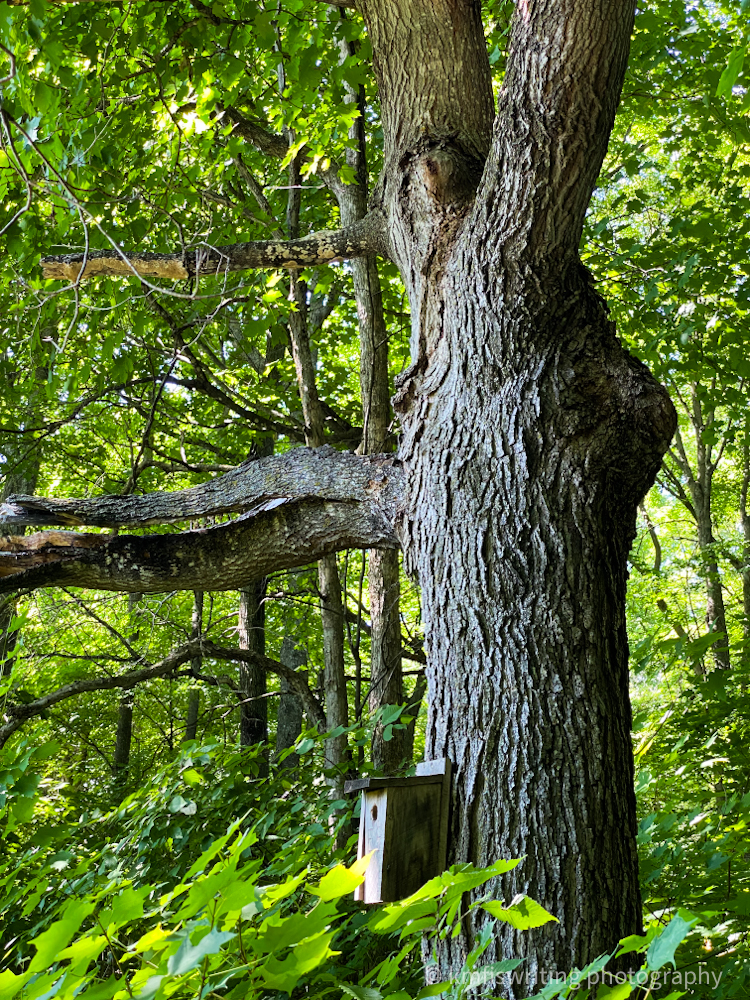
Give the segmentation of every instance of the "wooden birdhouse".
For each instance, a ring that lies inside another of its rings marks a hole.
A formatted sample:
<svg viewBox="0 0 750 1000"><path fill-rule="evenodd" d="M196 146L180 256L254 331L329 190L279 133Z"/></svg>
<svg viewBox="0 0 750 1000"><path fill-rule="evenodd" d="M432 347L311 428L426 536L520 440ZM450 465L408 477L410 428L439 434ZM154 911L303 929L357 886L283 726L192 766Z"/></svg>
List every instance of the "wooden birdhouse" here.
<svg viewBox="0 0 750 1000"><path fill-rule="evenodd" d="M347 782L345 792L361 791L362 797L358 849L358 859L374 851L366 873L364 883L355 891L354 898L367 903L394 902L409 896L428 880L444 871L447 863L448 824L451 786L451 762L446 758L418 763L414 777L368 778Z"/></svg>

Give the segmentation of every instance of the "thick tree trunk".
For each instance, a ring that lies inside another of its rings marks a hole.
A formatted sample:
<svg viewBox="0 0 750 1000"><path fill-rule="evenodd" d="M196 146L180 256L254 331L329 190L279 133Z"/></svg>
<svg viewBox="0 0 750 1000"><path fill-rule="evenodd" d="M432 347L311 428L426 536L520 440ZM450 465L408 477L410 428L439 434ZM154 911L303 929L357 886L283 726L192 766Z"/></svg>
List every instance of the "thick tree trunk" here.
<svg viewBox="0 0 750 1000"><path fill-rule="evenodd" d="M503 931L501 947L507 955L529 955L529 974L580 965L612 947L619 937L640 927L625 619L626 558L635 532L636 507L654 477L674 424L668 400L643 367L621 350L602 304L576 266L569 275L513 276L503 297L484 283L481 254L446 284L443 330L448 345L441 365L432 366L428 383L436 387L405 412L410 492L405 518L406 564L421 584L431 698L426 757L450 756L456 768L450 860L488 863L499 857L526 858L496 889L508 903L517 892L529 893L561 921L525 936ZM440 947L446 972L459 964L469 941L461 938ZM471 304L473 297L498 303L491 316L479 317ZM414 416L429 401L431 419L416 439ZM480 287L461 293L472 274ZM513 314L503 310L502 300L514 302Z"/></svg>
<svg viewBox="0 0 750 1000"><path fill-rule="evenodd" d="M500 899L527 892L560 920L523 936L502 925L495 942L496 952L526 958L523 997L534 991L540 972L580 966L641 927L624 609L628 550L635 534L636 507L653 481L676 425L667 395L642 365L624 352L577 253L586 209L606 149L626 64L635 4L602 5L599 0L547 0L519 5L493 134L489 74L477 5L420 1L409 4L366 0L364 6L376 59L386 138L385 210L391 225L391 249L407 286L413 317L412 364L396 397L404 431L401 450L407 476L401 530L406 570L421 584L430 702L425 756L451 758L455 772L449 860L488 863L500 857L525 859L493 888ZM464 920L461 934L436 945L442 978L458 971L483 918ZM423 65L430 65L432 86L424 86Z"/></svg>

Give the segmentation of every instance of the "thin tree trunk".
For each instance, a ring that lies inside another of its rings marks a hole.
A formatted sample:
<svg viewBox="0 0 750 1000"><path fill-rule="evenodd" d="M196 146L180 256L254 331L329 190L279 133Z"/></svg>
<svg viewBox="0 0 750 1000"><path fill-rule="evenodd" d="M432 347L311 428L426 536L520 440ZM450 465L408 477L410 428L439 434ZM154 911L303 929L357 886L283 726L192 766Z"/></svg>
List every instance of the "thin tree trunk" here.
<svg viewBox="0 0 750 1000"><path fill-rule="evenodd" d="M281 678L280 684L281 696L279 702L277 720L276 749L277 756L294 745L302 730L303 711L301 702L291 689L287 678ZM280 662L290 668L296 670L307 663L307 655L305 650L297 647L295 636L288 635L283 639L280 655ZM296 755L289 755L281 764L287 768L293 768L297 765ZM306 675L307 671L302 672Z"/></svg>
<svg viewBox="0 0 750 1000"><path fill-rule="evenodd" d="M124 794L128 782L132 741L133 709L133 693L129 691L124 694L119 701L118 710L116 738L113 759L113 770L117 789L120 794Z"/></svg>
<svg viewBox="0 0 750 1000"><path fill-rule="evenodd" d="M132 742L134 691L126 691L121 697L118 704L117 726L113 759L113 770L116 788L119 795L124 795L128 783ZM134 622L134 615L136 607L143 595L139 593L130 593L128 597L128 609L133 627L128 640L132 643L138 642L139 631Z"/></svg>
<svg viewBox="0 0 750 1000"><path fill-rule="evenodd" d="M706 600L705 620L708 627L721 634L712 649L715 666L721 669L731 669L731 663L728 645L729 641L721 571L717 561L712 504L712 494L714 474L716 469L712 446L706 443L704 433L715 419L712 408L704 408L695 385L692 390L690 419L696 444L696 470L694 475L689 462L678 430L676 459L688 482L697 528L697 536L701 567L705 582Z"/></svg>
<svg viewBox="0 0 750 1000"><path fill-rule="evenodd" d="M241 663L239 669L239 686L242 700L240 718L240 746L248 746L268 743L266 684L266 673L263 667L253 663ZM239 648L265 655L265 580L260 580L240 591L239 613L238 618Z"/></svg>
<svg viewBox="0 0 750 1000"><path fill-rule="evenodd" d="M191 741L197 739L197 730L200 711L200 691L192 688L189 694L186 718L185 735L185 741Z"/></svg>
<svg viewBox="0 0 750 1000"><path fill-rule="evenodd" d="M348 725L348 708L344 653L344 626L343 603L336 555L331 554L318 562L318 582L324 647L326 720L329 730ZM324 417L317 390L315 366L310 345L307 304L307 285L293 274L290 280L290 298L297 308L289 316L290 340L305 424L306 443L314 449L324 444ZM326 762L328 767L340 771L334 782L338 792L343 790L344 770L350 758L346 734L328 740L326 744ZM290 194L287 221L290 239L297 238L299 225L299 171L296 161L292 161L289 174Z"/></svg>
<svg viewBox="0 0 750 1000"><path fill-rule="evenodd" d="M200 688L192 687L189 693L185 732L185 741L195 740L197 736L197 730L200 706ZM202 636L204 596L203 591L194 591L194 599L191 624L191 639L198 639ZM195 676L201 672L203 657L198 653L191 661L191 671Z"/></svg>
<svg viewBox="0 0 750 1000"><path fill-rule="evenodd" d="M750 488L750 447L745 443L742 453L742 481L739 510L743 534L743 550L741 574L743 589L743 639L746 661L750 656L750 513L748 509L748 492Z"/></svg>
<svg viewBox="0 0 750 1000"><path fill-rule="evenodd" d="M374 257L352 260L351 267L359 326L360 348L360 383L363 417L363 437L360 448L361 454L377 454L390 449L391 408L390 403L388 359L388 333L384 315L377 261ZM403 701L401 650L399 552L374 550L370 554L368 572L371 625L371 677L369 705L372 714L385 705L400 705ZM359 105L360 114L350 129L350 137L357 145L347 150L347 163L355 172L355 183L335 185L334 192L338 202L342 225L349 226L364 218L367 212L368 174L364 125L366 108L363 89L355 90L345 83L346 101ZM403 763L406 756L406 734L404 729L394 730L390 741L384 740L384 727L380 723L373 732L372 751L373 765L386 773L392 773ZM352 42L342 41L342 59L350 55Z"/></svg>

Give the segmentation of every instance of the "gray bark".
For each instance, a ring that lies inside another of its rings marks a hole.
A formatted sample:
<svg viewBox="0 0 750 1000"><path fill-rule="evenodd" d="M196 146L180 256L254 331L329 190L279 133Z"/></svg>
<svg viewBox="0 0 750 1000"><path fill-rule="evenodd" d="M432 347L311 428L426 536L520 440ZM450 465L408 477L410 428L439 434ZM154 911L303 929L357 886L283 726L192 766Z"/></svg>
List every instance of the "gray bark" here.
<svg viewBox="0 0 750 1000"><path fill-rule="evenodd" d="M316 450L296 449L284 456L252 462L202 488L167 494L119 498L123 508L120 523L145 524L203 516L210 510L246 509L246 516L235 521L177 535L109 536L50 530L23 538L0 537L0 594L21 588L71 584L107 590L151 593L179 589L237 589L272 572L305 564L344 548L396 548L399 544L393 525L398 503L403 494L403 477L396 461L387 457L356 457L325 448ZM118 523L118 498L104 497L97 501L57 501L14 497L8 505L11 523L32 522ZM252 474L255 467L262 467L259 477ZM209 486L223 484L218 492ZM208 497L202 508L201 496Z"/></svg>
<svg viewBox="0 0 750 1000"><path fill-rule="evenodd" d="M276 749L277 755L294 745L302 730L302 705L298 697L291 688L287 677L282 677L280 681L281 696L279 702L277 718ZM285 636L280 653L280 660L286 667L297 672L307 680L307 670L301 671L299 669L307 664L307 655L304 649L297 648L295 636ZM283 761L283 767L294 768L297 762L292 755Z"/></svg>
<svg viewBox="0 0 750 1000"><path fill-rule="evenodd" d="M528 934L500 930L496 951L525 957L532 989L539 972L585 963L640 926L624 602L628 551L634 535L636 506L653 480L675 426L674 409L644 367L623 351L577 252L590 194L605 152L623 79L635 4L600 5L599 0L545 0L521 6L514 21L508 65L493 133L489 71L477 7L422 1L409 5L366 0L363 5L374 50L386 137L385 205L390 224L391 250L407 285L413 321L413 365L399 389L407 495L401 525L406 568L421 584L430 694L426 756L449 756L455 767L450 862L526 856L494 889L500 899L525 891L561 921ZM437 944L441 979L458 970L482 919L465 920L460 937ZM424 86L425 65L435 86Z"/></svg>
<svg viewBox="0 0 750 1000"><path fill-rule="evenodd" d="M17 613L19 603L14 599L3 603L0 607L0 678L11 674L14 666L14 653L19 637L19 629L11 628L11 624ZM26 475L11 475L7 476L0 492L0 503L17 490L26 491L34 488L38 471L38 466ZM22 536L24 532L24 527L18 527L14 530L9 527L9 534Z"/></svg>
<svg viewBox="0 0 750 1000"><path fill-rule="evenodd" d="M254 515L267 503L272 510L274 501L376 502L393 513L402 496L403 478L398 461L387 455L360 457L325 446L313 448L295 448L283 455L247 461L228 473L203 484L180 491L133 496L113 495L87 499L53 499L10 494L0 506L0 526L25 525L94 526L116 528L149 526L233 513Z"/></svg>
<svg viewBox="0 0 750 1000"><path fill-rule="evenodd" d="M72 281L99 276L152 277L170 280L182 280L198 275L207 277L256 268L298 268L334 263L379 251L382 246L383 221L379 214L375 213L368 216L355 226L340 230L315 233L302 239L290 241L262 241L213 247L209 245L181 252L160 254L123 252L115 249L91 251L86 255L80 253L42 257L41 262L43 277L47 279L66 279Z"/></svg>

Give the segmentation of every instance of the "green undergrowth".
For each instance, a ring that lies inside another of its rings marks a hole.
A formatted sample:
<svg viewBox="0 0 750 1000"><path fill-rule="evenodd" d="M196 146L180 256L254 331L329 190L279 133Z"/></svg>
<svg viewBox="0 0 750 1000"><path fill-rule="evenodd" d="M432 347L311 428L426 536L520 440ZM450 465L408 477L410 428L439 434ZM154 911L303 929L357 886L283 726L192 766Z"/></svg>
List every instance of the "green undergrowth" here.
<svg viewBox="0 0 750 1000"><path fill-rule="evenodd" d="M352 802L332 799L322 771L312 766L321 742L307 738L268 777L262 777L259 752L186 744L177 759L163 767L148 784L108 811L73 814L53 776L58 744L23 745L0 756L0 941L0 1000L74 1000L165 1000L172 997L219 998L352 997L356 1000L421 1000L433 996L497 995L512 978L523 981L522 960L482 961L500 921L524 932L555 919L527 896L505 903L475 892L521 862L507 859L481 869L458 864L403 901L371 909L353 900L353 891L362 881L367 859L350 864L354 837L337 849L352 820ZM668 922L655 922L647 936L624 942L627 950L646 953L645 976L673 960L675 947L698 921L683 911ZM481 911L474 947L456 979L425 985L425 955L428 980L436 980L435 947L441 938L458 933L468 908ZM584 970L542 984L541 998L585 996L610 955ZM616 1000L644 988L630 980L612 987Z"/></svg>

